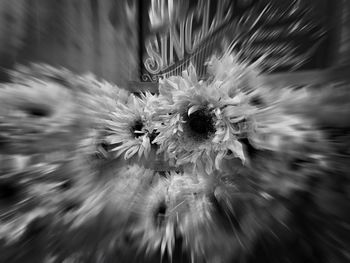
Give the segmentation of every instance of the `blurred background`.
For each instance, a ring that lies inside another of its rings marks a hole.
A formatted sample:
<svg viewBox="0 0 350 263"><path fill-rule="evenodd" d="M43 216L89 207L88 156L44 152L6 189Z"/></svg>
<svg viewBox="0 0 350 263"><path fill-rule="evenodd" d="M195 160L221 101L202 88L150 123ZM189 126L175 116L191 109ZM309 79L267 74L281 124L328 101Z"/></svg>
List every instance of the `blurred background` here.
<svg viewBox="0 0 350 263"><path fill-rule="evenodd" d="M189 1L173 0L169 1L139 0L0 0L0 81L7 81L6 70L14 67L15 63L44 62L54 66L63 66L77 73L92 72L99 77L115 83L125 88L134 89L149 88L146 83L142 83L141 73L145 56L145 42L151 34L157 35L159 44L159 35L164 34L164 28L150 33L146 23L152 20L151 16L153 12L153 23L156 23L157 11L162 12L172 9L178 11L172 21L163 16L163 25L167 27L166 23L178 22L185 19L186 11L175 6L194 8L200 4L211 1ZM315 82L315 75L324 77L323 71L318 75L319 70L338 68L340 65L344 70L350 63L350 23L349 8L350 2L346 0L333 1L329 0L301 0L297 1L255 0L228 1L234 4L234 10L247 8L250 18L259 16L259 9L251 9L254 5L260 2L263 6L269 3L273 4L278 14L286 9L286 3L293 3L301 6L301 10L305 9L302 5L312 8L312 12L304 14L307 20L324 30L321 43L305 65L295 68L282 68L284 72L296 71L301 72L301 77L277 75L279 79L286 81L310 81L310 76ZM273 44L281 42L281 37L259 43L252 41L255 46L267 45L277 52L278 47ZM293 43L297 46L311 34L304 33L295 38ZM288 23L299 21L288 21L289 17L277 26L292 26ZM240 46L250 51L254 49L250 46ZM227 35L233 36L235 32L229 30ZM306 49L299 52L304 52L313 45L308 45ZM340 79L348 74L341 73Z"/></svg>
<svg viewBox="0 0 350 263"><path fill-rule="evenodd" d="M116 0L7 0L0 0L0 64L2 68L0 76L2 81L6 81L7 77L5 69L14 67L15 63L44 62L56 66L63 66L77 73L93 72L98 76L123 86L131 79L137 79L138 35L137 1Z"/></svg>

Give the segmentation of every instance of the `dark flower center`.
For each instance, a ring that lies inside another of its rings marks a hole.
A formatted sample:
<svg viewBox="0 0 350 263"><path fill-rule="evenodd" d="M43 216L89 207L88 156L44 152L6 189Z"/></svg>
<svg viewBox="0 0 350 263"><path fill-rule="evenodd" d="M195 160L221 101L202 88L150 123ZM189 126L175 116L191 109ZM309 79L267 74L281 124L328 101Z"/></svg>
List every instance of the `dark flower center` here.
<svg viewBox="0 0 350 263"><path fill-rule="evenodd" d="M151 144L152 142L159 134L160 133L154 130L149 136L150 140Z"/></svg>
<svg viewBox="0 0 350 263"><path fill-rule="evenodd" d="M46 221L42 218L36 218L28 225L25 234L28 238L31 238L38 237L38 235L43 234L44 231L47 230L47 221Z"/></svg>
<svg viewBox="0 0 350 263"><path fill-rule="evenodd" d="M311 160L308 160L305 158L298 157L300 158L296 158L290 161L292 162L289 163L289 167L292 171L296 171L300 169L304 166L311 163Z"/></svg>
<svg viewBox="0 0 350 263"><path fill-rule="evenodd" d="M73 181L68 179L65 181L60 185L60 189L64 191L70 189L73 185Z"/></svg>
<svg viewBox="0 0 350 263"><path fill-rule="evenodd" d="M154 223L157 228L161 228L164 224L164 222L166 217L167 207L165 201L161 202L154 212Z"/></svg>
<svg viewBox="0 0 350 263"><path fill-rule="evenodd" d="M71 200L69 201L63 205L62 210L64 213L68 213L73 211L74 210L78 209L81 205L78 201Z"/></svg>
<svg viewBox="0 0 350 263"><path fill-rule="evenodd" d="M136 138L141 137L139 136L145 135L143 134L145 133L141 132L144 126L142 121L141 120L137 120L131 128L131 131L135 137Z"/></svg>
<svg viewBox="0 0 350 263"><path fill-rule="evenodd" d="M41 117L47 117L51 115L51 110L47 107L39 105L31 105L24 108L23 109L27 114L31 116L40 118Z"/></svg>
<svg viewBox="0 0 350 263"><path fill-rule="evenodd" d="M265 104L262 98L261 97L256 95L257 96L252 97L249 103L254 106L260 108L260 107L264 107Z"/></svg>
<svg viewBox="0 0 350 263"><path fill-rule="evenodd" d="M21 191L20 187L15 183L10 181L4 181L0 183L0 201L14 201L19 195Z"/></svg>
<svg viewBox="0 0 350 263"><path fill-rule="evenodd" d="M205 109L201 109L193 113L189 116L187 116L186 120L188 124L188 126L193 134L193 135L198 136L201 138L206 139L212 134L215 133L216 130L214 126L214 123L212 114Z"/></svg>

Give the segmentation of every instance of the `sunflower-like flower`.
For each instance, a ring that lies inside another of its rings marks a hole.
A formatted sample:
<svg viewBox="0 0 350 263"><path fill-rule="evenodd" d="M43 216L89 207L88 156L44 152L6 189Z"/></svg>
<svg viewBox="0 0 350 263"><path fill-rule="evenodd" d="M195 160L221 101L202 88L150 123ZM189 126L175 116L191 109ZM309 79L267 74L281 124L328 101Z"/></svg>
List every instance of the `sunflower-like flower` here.
<svg viewBox="0 0 350 263"><path fill-rule="evenodd" d="M90 154L94 152L99 144L103 143L105 131L105 122L109 117L109 113L114 110L117 103L126 103L130 93L104 81L99 81L91 74L80 76L72 73L64 68L58 69L42 64L32 64L28 67L20 66L10 72L11 83L3 84L0 89L0 141L3 145L2 149L5 153L28 154L49 153L55 151L62 151L71 152L79 149L80 154ZM83 147L85 152L81 152Z"/></svg>
<svg viewBox="0 0 350 263"><path fill-rule="evenodd" d="M177 165L192 163L210 173L214 167L218 169L222 160L227 157L238 157L243 161L250 158L249 149L253 148L279 152L293 151L293 145L312 144L312 137L318 137L313 141L320 141L322 136L317 130L311 119L298 113L298 107L310 99L307 92L301 90L297 91L290 88L276 88L265 85L259 77L259 60L252 66L239 61L235 55L227 53L220 58L214 57L207 63L209 73L211 74L207 80L198 80L195 70L192 65L180 76L172 77L160 81L160 95L161 105L158 109L161 121L156 123L159 134L155 141L171 160L175 160Z"/></svg>
<svg viewBox="0 0 350 263"><path fill-rule="evenodd" d="M225 54L220 59L213 57L208 63L208 68L214 79L214 83L221 82L220 89L226 92L230 95L240 96L244 102L254 109L246 113L247 118L249 118L250 127L247 131L245 143L252 144L255 148L279 152L290 152L297 145L313 144L312 141L322 141L322 133L318 131L314 123L311 118L304 114L300 114L313 98L306 89L294 89L291 87L275 87L267 85L259 77L259 69L264 56L253 64L249 65L238 60L237 56ZM228 105L225 110L227 115L232 117L237 112L238 108L234 105Z"/></svg>
<svg viewBox="0 0 350 263"><path fill-rule="evenodd" d="M210 215L206 203L205 193L206 189L205 181L200 180L197 176L192 174L171 172L164 175L158 174L154 176L160 178L152 186L143 198L138 204L140 206L134 208L140 213L137 221L131 232L135 239L140 243L139 247L150 253L160 250L163 255L166 251L171 258L176 241L179 236L183 237L185 243L191 242L193 233L189 233L189 228L203 224ZM194 244L188 244L190 249Z"/></svg>
<svg viewBox="0 0 350 263"><path fill-rule="evenodd" d="M259 66L263 58L259 59L255 63L249 64L243 61L239 60L238 56L231 52L231 48L228 49L221 57L213 56L210 59L206 64L208 73L209 73L211 81L211 85L213 85L217 88L219 88L221 93L226 93L228 96L233 97L241 92L249 92L262 85L261 84L259 78L260 71L259 70Z"/></svg>
<svg viewBox="0 0 350 263"><path fill-rule="evenodd" d="M27 85L15 84L5 84L0 89L0 139L7 153L34 153L45 152L69 148L72 145L77 141L79 134L82 134L83 124L86 119L81 108L75 103L73 94L68 90L56 83L48 83L37 80L38 81L31 81L27 80Z"/></svg>
<svg viewBox="0 0 350 263"><path fill-rule="evenodd" d="M198 171L194 172L187 171L182 173L172 172L155 175L158 179L134 209L140 212L131 232L133 238L140 248L150 254L160 251L162 255L167 254L169 258L173 258L174 251L181 251L181 254L190 256L194 262L201 262L202 258L208 259L211 255L215 256L217 251L228 251L232 249L233 237L230 238L227 229L220 224L215 224L220 220L218 215L219 213L214 196L214 192L218 183L215 176L209 177L204 173Z"/></svg>
<svg viewBox="0 0 350 263"><path fill-rule="evenodd" d="M256 107L256 111L250 116L251 128L247 135L248 142L257 149L265 150L282 153L293 153L297 152L296 148L306 145L311 148L326 151L327 145L326 141L322 132L317 126L314 120L305 114L300 113L307 104L312 99L309 93L304 90L294 90L288 87L282 88L277 88L265 86L258 86L246 95L248 102Z"/></svg>
<svg viewBox="0 0 350 263"><path fill-rule="evenodd" d="M139 157L143 156L147 157L151 151L151 144L156 135L153 125L152 120L154 113L153 108L157 98L149 93L145 93L138 97L134 95L131 95L127 103L118 103L115 108L115 109L110 115L110 119L107 123L107 128L109 131L106 139L112 146L110 151L115 152L116 157L123 155L126 160L132 157L137 153Z"/></svg>
<svg viewBox="0 0 350 263"><path fill-rule="evenodd" d="M40 80L49 83L56 83L70 90L75 96L76 102L82 104L91 110L91 114L96 115L96 113L102 114L115 108L114 107L116 102L127 103L130 93L126 90L118 87L104 80L98 80L93 74L89 73L82 75L77 75L64 68L57 68L44 64L36 64L32 63L29 67L20 65L16 67L15 71L10 71L11 82L26 85L28 86L28 81L35 81Z"/></svg>
<svg viewBox="0 0 350 263"><path fill-rule="evenodd" d="M191 65L188 70L183 72L182 76L172 77L168 79L161 80L159 87L162 104L158 109L162 121L157 123L157 129L159 133L155 141L160 144L161 150L165 151L170 159L174 159L178 165L192 163L210 172L214 167L219 168L221 160L229 153L235 157L245 160L242 145L239 140L247 135L251 125L248 117L256 111L256 107L251 106L246 95L239 89L243 89L246 82L246 78L242 73L236 72L233 78L230 72L224 74L218 73L207 81L198 80L194 67ZM212 63L214 68L212 71L215 75L216 68L220 68L223 64L227 64L226 59L219 63Z"/></svg>
<svg viewBox="0 0 350 263"><path fill-rule="evenodd" d="M0 226L0 231L3 239L10 243L19 241L25 233L30 232L32 227L38 224L46 225L50 227L54 224L52 218L57 218L57 221L63 222L66 215L72 213L79 208L81 202L91 193L91 189L94 185L92 179L94 172L88 164L84 162L79 162L76 158L70 159L70 156L64 156L56 158L52 161L45 159L46 153L45 157L41 155L39 160L33 160L32 156L10 155L6 158L12 158L17 164L15 168L0 171L1 175L0 183L2 204L0 214L1 219ZM44 221L46 223L38 223Z"/></svg>

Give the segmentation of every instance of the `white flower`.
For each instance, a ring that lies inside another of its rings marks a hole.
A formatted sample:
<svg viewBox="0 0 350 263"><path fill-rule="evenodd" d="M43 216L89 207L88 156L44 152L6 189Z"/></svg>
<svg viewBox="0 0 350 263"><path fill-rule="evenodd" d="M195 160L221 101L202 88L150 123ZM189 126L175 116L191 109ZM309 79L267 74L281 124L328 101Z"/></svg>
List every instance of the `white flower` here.
<svg viewBox="0 0 350 263"><path fill-rule="evenodd" d="M110 120L106 122L107 124L108 134L106 138L108 142L115 146L110 150L116 153L116 157L123 154L125 159L129 159L137 153L139 157L143 156L147 157L150 153L151 149L151 144L155 135L152 122L153 111L152 108L152 103L154 103L154 97L150 94L144 94L141 98L131 95L128 102L126 104L118 103L115 108L110 114Z"/></svg>
<svg viewBox="0 0 350 263"><path fill-rule="evenodd" d="M171 259L177 235L183 237L183 242L185 242L190 250L195 249L200 245L199 240L195 240L196 231L202 226L210 224L211 220L209 200L206 197L206 181L198 178L199 174L179 174L172 172L165 175L165 176L157 174L158 180L151 188L139 203L136 209L140 213L135 225L132 230L132 234L139 243L141 249L145 248L147 252L151 253L160 250L163 255L166 251Z"/></svg>
<svg viewBox="0 0 350 263"><path fill-rule="evenodd" d="M248 104L247 96L233 85L236 85L235 79L221 76L205 81L198 81L194 68L191 64L187 71L184 71L182 76L161 80L160 85L160 94L161 106L157 109L161 119L156 126L159 133L155 141L160 145L161 149L167 153L169 158L175 160L178 165L192 163L203 168L209 173L215 168L219 169L221 160L230 152L236 157L245 160L243 150L239 139L245 137L251 125L249 118L257 109Z"/></svg>
<svg viewBox="0 0 350 263"><path fill-rule="evenodd" d="M14 71L10 72L12 77L12 83L0 85L0 140L3 145L6 153L22 153L26 154L51 152L52 151L74 151L77 147L81 147L85 140L93 138L94 141L98 130L104 130L104 122L109 116L109 112L114 109L117 102L124 103L130 94L106 82L99 82L92 75L80 76L75 75L64 69L55 69L46 65L33 64L28 67L19 67Z"/></svg>
<svg viewBox="0 0 350 263"><path fill-rule="evenodd" d="M81 107L75 103L74 95L66 88L52 82L43 82L39 80L35 81L27 80L26 85L18 84L5 84L0 89L0 139L5 146L7 153L32 153L45 152L66 149L76 142L83 134L86 120Z"/></svg>

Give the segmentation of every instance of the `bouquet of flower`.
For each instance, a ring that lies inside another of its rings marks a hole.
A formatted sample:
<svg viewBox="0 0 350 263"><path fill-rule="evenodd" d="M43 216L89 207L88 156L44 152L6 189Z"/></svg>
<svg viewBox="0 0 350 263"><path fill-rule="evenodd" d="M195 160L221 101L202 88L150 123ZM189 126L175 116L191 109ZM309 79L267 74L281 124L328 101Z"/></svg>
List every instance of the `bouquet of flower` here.
<svg viewBox="0 0 350 263"><path fill-rule="evenodd" d="M210 77L204 80L198 79L195 68L191 64L181 75L162 79L159 84L159 94L144 93L132 94L107 82L99 81L92 75L78 76L64 69L58 69L43 65L19 67L11 73L12 82L0 85L0 255L3 262L166 262L279 262L286 260L292 262L345 262L349 255L349 176L349 133L350 91L343 85L326 85L317 90L313 87L273 87L259 82L259 62L249 65L239 61L235 55L228 52L221 57L214 57L206 63Z"/></svg>

